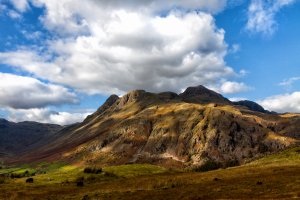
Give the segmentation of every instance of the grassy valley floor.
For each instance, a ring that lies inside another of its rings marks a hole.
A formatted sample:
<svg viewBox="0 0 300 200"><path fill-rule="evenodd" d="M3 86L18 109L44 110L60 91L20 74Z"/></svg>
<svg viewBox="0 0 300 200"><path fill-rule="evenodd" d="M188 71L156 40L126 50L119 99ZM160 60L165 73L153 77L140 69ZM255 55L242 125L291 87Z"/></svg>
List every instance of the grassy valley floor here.
<svg viewBox="0 0 300 200"><path fill-rule="evenodd" d="M82 167L67 165L63 163L42 163L32 166L26 165L15 168L4 168L0 170L0 199L92 199L182 199L286 199L300 199L300 146L272 155L263 158L240 167L235 167L205 172L185 172L168 170L157 166L149 165L128 165L108 167L103 167L101 173L95 174L88 174L83 172L84 168ZM33 179L33 183L26 183L27 177L21 176L31 176ZM20 177L22 178L9 178L2 175L11 176Z"/></svg>

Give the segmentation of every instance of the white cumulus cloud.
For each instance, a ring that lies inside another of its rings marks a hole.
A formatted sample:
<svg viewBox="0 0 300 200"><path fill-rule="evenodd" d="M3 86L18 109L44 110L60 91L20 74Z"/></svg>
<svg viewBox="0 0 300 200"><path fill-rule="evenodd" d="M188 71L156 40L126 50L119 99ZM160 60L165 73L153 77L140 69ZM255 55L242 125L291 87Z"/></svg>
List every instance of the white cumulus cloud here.
<svg viewBox="0 0 300 200"><path fill-rule="evenodd" d="M8 115L8 120L16 122L29 121L34 121L42 123L50 123L54 124L67 125L79 122L81 122L92 112L88 111L78 112L73 113L65 112L56 112L51 110L47 108L34 108L32 109L7 109Z"/></svg>
<svg viewBox="0 0 300 200"><path fill-rule="evenodd" d="M18 11L22 12L26 11L29 7L29 1L27 0L10 0L10 1L13 5Z"/></svg>
<svg viewBox="0 0 300 200"><path fill-rule="evenodd" d="M236 93L245 92L250 90L253 89L245 84L246 83L238 82L227 81L223 83L222 82L222 86L221 84L219 91L222 93L227 94L232 94Z"/></svg>
<svg viewBox="0 0 300 200"><path fill-rule="evenodd" d="M190 86L203 84L226 94L238 93L250 89L246 84L230 81L231 78L241 77L245 72L236 72L226 64L224 57L229 53L237 53L241 47L236 43L229 48L225 41L225 31L216 25L214 15L224 9L226 5L232 6L241 4L243 0L188 0L184 1L178 0L163 1L153 0L84 0L8 0L15 7L8 6L14 14L22 15L26 12L31 12L33 7L38 7L44 10L38 18L44 27L43 32L33 31L23 29L19 31L28 40L34 42L38 40L38 46L17 47L13 50L0 52L0 63L12 68L18 72L33 77L26 77L4 73L0 73L0 106L5 108L11 121L22 121L27 120L60 124L68 124L81 121L92 112L86 111L70 113L52 111L55 106L77 102L76 93L81 92L89 94L108 94L115 93L120 95L132 89L143 89L154 92L171 90L177 92ZM3 5L5 10L6 14L8 9Z"/></svg>
<svg viewBox="0 0 300 200"><path fill-rule="evenodd" d="M272 96L262 100L258 101L258 103L268 110L274 111L282 113L287 112L300 112L300 92L294 92L292 93L284 94L280 95Z"/></svg>
<svg viewBox="0 0 300 200"><path fill-rule="evenodd" d="M291 87L294 83L295 82L300 80L300 77L291 77L291 78L283 80L283 81L279 83L280 86L289 87Z"/></svg>
<svg viewBox="0 0 300 200"><path fill-rule="evenodd" d="M24 109L35 108L39 108L44 107L50 105L55 105L70 104L78 102L77 101L75 93L70 92L69 90L59 85L51 84L44 83L36 79L30 77L26 77L10 74L4 73L0 73L0 106L18 109L20 108Z"/></svg>
<svg viewBox="0 0 300 200"><path fill-rule="evenodd" d="M38 77L56 83L66 85L79 91L90 93L108 94L113 93L121 94L132 89L144 89L150 91L164 91L168 90L177 91L192 85L220 85L220 80L229 79L236 74L232 68L226 65L224 58L227 54L228 48L224 40L225 31L217 27L213 16L208 12L217 12L224 8L226 1L219 0L207 1L202 0L176 1L139 1L135 0L127 1L98 1L88 0L84 2L76 0L32 0L31 5L45 7L45 14L40 17L44 25L50 32L60 36L47 41L43 47L38 49L30 48L21 48L17 51L0 53L0 63L5 64L30 73ZM163 16L160 11L164 11Z"/></svg>
<svg viewBox="0 0 300 200"><path fill-rule="evenodd" d="M257 33L261 33L268 36L272 35L277 28L277 23L275 19L276 14L284 7L285 7L292 4L293 3L297 1L295 0L273 0L269 1L261 0L251 0L251 2L248 9L248 21L246 27L246 29L252 32Z"/></svg>
<svg viewBox="0 0 300 200"><path fill-rule="evenodd" d="M9 10L7 13L8 16L13 19L21 19L22 17L22 15L17 12L13 10Z"/></svg>

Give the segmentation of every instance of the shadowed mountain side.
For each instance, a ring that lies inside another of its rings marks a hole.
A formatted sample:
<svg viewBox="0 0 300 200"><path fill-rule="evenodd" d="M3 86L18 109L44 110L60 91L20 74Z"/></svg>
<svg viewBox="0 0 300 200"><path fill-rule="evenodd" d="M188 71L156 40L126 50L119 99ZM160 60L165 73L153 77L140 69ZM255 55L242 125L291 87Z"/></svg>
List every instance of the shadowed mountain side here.
<svg viewBox="0 0 300 200"><path fill-rule="evenodd" d="M18 155L21 153L32 150L48 143L51 138L53 138L55 133L62 129L62 127L58 125L50 124L45 124L34 122L22 122L18 123L10 122L4 119L0 119L0 152L2 152L2 156L9 156Z"/></svg>
<svg viewBox="0 0 300 200"><path fill-rule="evenodd" d="M228 104L232 104L231 102L220 94L217 93L204 87L205 86L199 85L201 86L192 87L188 87L184 92L179 95L182 99L184 102L191 103L213 103Z"/></svg>
<svg viewBox="0 0 300 200"><path fill-rule="evenodd" d="M242 100L244 101L233 102L234 105L238 105L247 107L250 110L258 112L273 114L277 114L275 112L271 112L266 110L261 106L255 102L247 100Z"/></svg>
<svg viewBox="0 0 300 200"><path fill-rule="evenodd" d="M298 123L300 116L283 116L260 113L249 110L245 107L234 106L231 102L220 95L201 86L188 89L183 93L179 95L169 92L157 94L146 92L142 90L132 91L120 98L113 95L93 114L88 117L83 122L64 129L57 133L57 139L36 151L22 155L22 159L13 159L8 161L12 163L61 160L74 163L112 165L130 163L150 163L175 167L186 167L204 165L212 162L220 166L228 166L237 165L272 152L278 151L296 143L299 135ZM289 124L292 128L282 127L285 123Z"/></svg>

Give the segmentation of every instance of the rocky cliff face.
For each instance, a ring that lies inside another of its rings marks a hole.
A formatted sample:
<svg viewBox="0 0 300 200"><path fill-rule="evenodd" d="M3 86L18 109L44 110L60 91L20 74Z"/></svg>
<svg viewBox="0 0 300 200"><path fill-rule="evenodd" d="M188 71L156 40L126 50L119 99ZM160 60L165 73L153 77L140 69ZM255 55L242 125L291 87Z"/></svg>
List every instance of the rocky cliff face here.
<svg viewBox="0 0 300 200"><path fill-rule="evenodd" d="M221 166L228 166L240 164L270 152L275 152L297 143L299 138L299 128L286 128L285 124L288 123L290 127L298 127L300 116L291 117L254 112L244 107L234 106L230 101L218 94L203 87L199 87L189 88L183 93L179 95L169 92L157 94L146 92L142 90L132 91L120 98L114 95L109 98L95 113L87 118L84 122L61 131L61 136L47 146L39 149L37 153L26 154L22 157L23 161L43 160L64 160L70 162L79 162L83 164L93 164L110 165L130 163L150 163L175 167L190 167L204 165L208 162L213 162Z"/></svg>

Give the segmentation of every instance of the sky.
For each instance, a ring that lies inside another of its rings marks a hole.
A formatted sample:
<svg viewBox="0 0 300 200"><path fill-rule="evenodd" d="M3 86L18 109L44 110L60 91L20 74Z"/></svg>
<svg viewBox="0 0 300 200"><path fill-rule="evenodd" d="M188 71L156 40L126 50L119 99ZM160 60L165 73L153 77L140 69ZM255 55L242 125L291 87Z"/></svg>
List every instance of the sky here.
<svg viewBox="0 0 300 200"><path fill-rule="evenodd" d="M5 118L11 121L34 121L64 125L82 121L88 115L92 113L112 94L123 95L133 89L143 89L150 92L172 91L179 93L190 86L203 85L220 93L233 101L249 99L257 102L267 109L278 112L300 112L300 0L172 0L168 1L148 0L84 0L0 0L0 118Z"/></svg>

